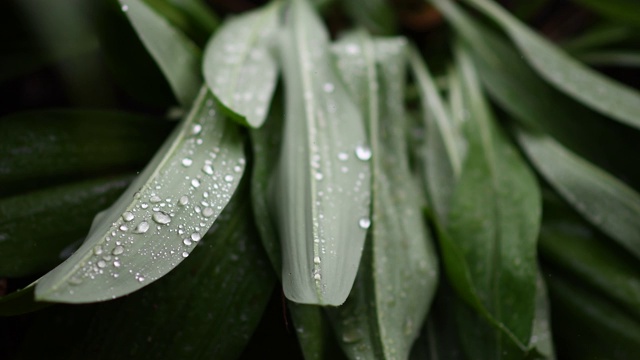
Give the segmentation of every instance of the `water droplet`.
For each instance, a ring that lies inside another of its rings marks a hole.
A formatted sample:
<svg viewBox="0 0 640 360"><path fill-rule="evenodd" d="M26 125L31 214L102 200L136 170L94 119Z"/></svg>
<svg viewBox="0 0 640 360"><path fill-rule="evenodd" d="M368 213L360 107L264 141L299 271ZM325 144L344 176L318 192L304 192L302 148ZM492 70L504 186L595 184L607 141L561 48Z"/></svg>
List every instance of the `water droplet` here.
<svg viewBox="0 0 640 360"><path fill-rule="evenodd" d="M237 173L241 172L242 171L242 167L238 165L234 166L233 170Z"/></svg>
<svg viewBox="0 0 640 360"><path fill-rule="evenodd" d="M158 196L157 195L153 195L150 199L150 202L153 203L158 203L162 201L162 199Z"/></svg>
<svg viewBox="0 0 640 360"><path fill-rule="evenodd" d="M98 256L102 254L103 252L103 250L101 246L100 245L96 245L98 246L95 246L94 250L94 254Z"/></svg>
<svg viewBox="0 0 640 360"><path fill-rule="evenodd" d="M192 134L195 135L199 134L202 130L202 126L199 124L194 124L192 128Z"/></svg>
<svg viewBox="0 0 640 360"><path fill-rule="evenodd" d="M160 211L158 211L154 213L152 217L155 222L159 224L167 224L171 222L171 218L167 213Z"/></svg>
<svg viewBox="0 0 640 360"><path fill-rule="evenodd" d="M364 217L360 219L358 223L359 227L363 229L367 229L369 228L371 224L371 220L369 218L365 217Z"/></svg>
<svg viewBox="0 0 640 360"><path fill-rule="evenodd" d="M320 257L316 256L313 260L315 264L320 264L321 262L321 261Z"/></svg>
<svg viewBox="0 0 640 360"><path fill-rule="evenodd" d="M227 182L231 182L235 179L234 178L232 175L226 175L224 178L225 181Z"/></svg>
<svg viewBox="0 0 640 360"><path fill-rule="evenodd" d="M337 156L339 160L344 161L348 160L348 156L349 157L347 153L345 152L339 152Z"/></svg>
<svg viewBox="0 0 640 360"><path fill-rule="evenodd" d="M318 180L322 180L323 178L323 174L319 172L318 172L314 174L315 179Z"/></svg>
<svg viewBox="0 0 640 360"><path fill-rule="evenodd" d="M189 202L189 198L187 196L183 196L179 198L179 204L183 206L187 205Z"/></svg>
<svg viewBox="0 0 640 360"><path fill-rule="evenodd" d="M350 44L346 45L346 52L349 54L354 55L359 53L360 51L360 49L358 45L353 44Z"/></svg>
<svg viewBox="0 0 640 360"><path fill-rule="evenodd" d="M122 225L118 228L122 231L128 231L128 227L127 226L123 224L124 225Z"/></svg>
<svg viewBox="0 0 640 360"><path fill-rule="evenodd" d="M181 160L181 162L184 167L188 167L192 165L193 161L193 160L189 158L185 158Z"/></svg>
<svg viewBox="0 0 640 360"><path fill-rule="evenodd" d="M113 264L114 267L120 267L121 265L122 264L118 261L114 261Z"/></svg>
<svg viewBox="0 0 640 360"><path fill-rule="evenodd" d="M124 251L124 247L120 245L119 245L115 247L112 252L113 255L121 255Z"/></svg>
<svg viewBox="0 0 640 360"><path fill-rule="evenodd" d="M107 264L106 263L104 260L101 260L97 262L97 266L100 268L105 268Z"/></svg>
<svg viewBox="0 0 640 360"><path fill-rule="evenodd" d="M321 275L318 273L317 272L314 276L314 279L317 280L321 280Z"/></svg>
<svg viewBox="0 0 640 360"><path fill-rule="evenodd" d="M213 215L214 214L214 210L212 208L208 207L207 207L202 210L202 215L205 217L209 217Z"/></svg>
<svg viewBox="0 0 640 360"><path fill-rule="evenodd" d="M214 171L212 166L208 164L205 164L202 169L203 172L209 175L213 175Z"/></svg>
<svg viewBox="0 0 640 360"><path fill-rule="evenodd" d="M72 285L79 285L81 284L83 280L80 278L74 277L70 279L69 282Z"/></svg>
<svg viewBox="0 0 640 360"><path fill-rule="evenodd" d="M193 187L198 188L201 184L199 180L197 179L193 179L191 182L191 184Z"/></svg>
<svg viewBox="0 0 640 360"><path fill-rule="evenodd" d="M134 231L134 232L139 234L146 233L149 229L149 225L146 221L142 221L142 222L138 224Z"/></svg>
<svg viewBox="0 0 640 360"><path fill-rule="evenodd" d="M366 146L358 146L355 151L356 157L361 160L366 161L370 159L372 155L370 148Z"/></svg>
<svg viewBox="0 0 640 360"><path fill-rule="evenodd" d="M201 239L201 235L198 233L192 233L191 235L191 239L196 242L200 240Z"/></svg>
<svg viewBox="0 0 640 360"><path fill-rule="evenodd" d="M128 10L128 5L122 5L121 9L123 12L127 12Z"/></svg>
<svg viewBox="0 0 640 360"><path fill-rule="evenodd" d="M139 276L137 280L140 282L144 282L145 280L146 279L142 276Z"/></svg>
<svg viewBox="0 0 640 360"><path fill-rule="evenodd" d="M124 221L129 222L133 220L134 218L134 216L132 212L127 212L129 211L122 213L122 217Z"/></svg>
<svg viewBox="0 0 640 360"><path fill-rule="evenodd" d="M147 209L149 205L146 203L141 203L141 205L140 205L142 209Z"/></svg>
<svg viewBox="0 0 640 360"><path fill-rule="evenodd" d="M184 245L188 246L192 245L192 241L190 239L186 238L183 241Z"/></svg>
<svg viewBox="0 0 640 360"><path fill-rule="evenodd" d="M328 93L332 93L334 90L334 85L331 83L325 83L323 86L323 90Z"/></svg>
<svg viewBox="0 0 640 360"><path fill-rule="evenodd" d="M185 258L189 256L189 253L185 251L185 252L182 253L182 256Z"/></svg>

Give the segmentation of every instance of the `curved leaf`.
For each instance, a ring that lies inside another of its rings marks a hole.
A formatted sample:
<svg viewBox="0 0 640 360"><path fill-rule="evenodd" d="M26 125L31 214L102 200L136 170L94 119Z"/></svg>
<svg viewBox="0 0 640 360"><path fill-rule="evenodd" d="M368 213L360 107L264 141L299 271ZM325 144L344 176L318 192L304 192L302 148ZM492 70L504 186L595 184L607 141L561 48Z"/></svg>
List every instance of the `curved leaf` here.
<svg viewBox="0 0 640 360"><path fill-rule="evenodd" d="M48 110L11 114L0 119L0 196L39 187L88 175L97 174L120 169L133 170L150 159L168 133L172 125L156 119L138 115L118 112L81 110Z"/></svg>
<svg viewBox="0 0 640 360"><path fill-rule="evenodd" d="M468 153L452 199L447 229L450 239L441 237L445 254L445 261L453 285L469 303L504 331L523 351L529 342L534 319L537 265L536 260L536 240L538 233L540 217L540 194L535 178L506 136L496 125L480 90L475 70L466 53L460 51L458 59L463 88L463 98L470 116L465 125L468 144ZM500 334L495 338L497 349L501 348L505 340Z"/></svg>
<svg viewBox="0 0 640 360"><path fill-rule="evenodd" d="M134 176L126 175L84 181L37 191L0 200L0 277L21 277L48 270L70 255L74 244L78 245L86 234L94 213L104 209L118 197L130 182Z"/></svg>
<svg viewBox="0 0 640 360"><path fill-rule="evenodd" d="M550 184L583 216L605 233L617 241L635 256L640 258L640 199L640 195L622 182L609 174L569 151L550 137L542 135L537 135L523 131L518 131L518 139L529 159Z"/></svg>
<svg viewBox="0 0 640 360"><path fill-rule="evenodd" d="M169 82L174 94L182 106L189 107L197 95L202 82L200 73L201 61L201 50L183 34L177 30L165 19L141 0L119 0L122 5L122 9L126 14L141 40L160 68Z"/></svg>
<svg viewBox="0 0 640 360"><path fill-rule="evenodd" d="M34 296L35 282L26 287L11 293L5 296L0 296L0 316L12 316L24 314L48 307L51 304L34 301Z"/></svg>
<svg viewBox="0 0 640 360"><path fill-rule="evenodd" d="M286 121L275 192L277 198L279 231L283 249L283 285L286 296L293 301L312 304L338 305L344 302L353 284L358 267L369 217L370 174L368 160L370 155L360 113L347 94L332 66L328 50L328 36L319 19L305 0L295 0L289 10L289 19L278 43L283 63L286 93Z"/></svg>
<svg viewBox="0 0 640 360"><path fill-rule="evenodd" d="M180 263L188 255L228 202L238 184L244 169L243 145L236 128L220 115L210 94L203 88L191 112L179 125L143 172L92 229L85 242L69 259L43 277L36 288L36 297L41 300L75 303L92 302L118 297L134 291L161 277Z"/></svg>
<svg viewBox="0 0 640 360"><path fill-rule="evenodd" d="M404 106L404 92L406 69L406 39L372 39L362 31L340 41L334 48L341 73L352 94L364 94L367 103L363 109L369 130L372 155L372 219L371 228L354 288L344 305L331 311L333 325L345 351L353 359L364 358L403 359L408 357L413 342L417 338L434 294L437 281L438 264L422 215L420 198L414 195L419 192L409 169L405 132L407 127ZM353 54L352 48L361 48L360 54ZM357 67L364 67L364 71L356 71ZM352 79L362 75L365 79Z"/></svg>
<svg viewBox="0 0 640 360"><path fill-rule="evenodd" d="M491 1L487 0L464 0L497 22L512 39L529 62L539 73L543 77L557 88L596 110L632 127L640 128L640 93L633 89L596 72L575 60L545 39L533 32L503 9ZM441 3L449 0L432 0L436 3Z"/></svg>
<svg viewBox="0 0 640 360"><path fill-rule="evenodd" d="M216 98L233 119L244 125L256 128L261 126L267 116L271 100L277 81L277 65L270 52L269 47L277 29L279 12L281 3L277 1L269 6L241 15L226 22L215 34L209 42L205 50L203 66L204 74L207 84Z"/></svg>

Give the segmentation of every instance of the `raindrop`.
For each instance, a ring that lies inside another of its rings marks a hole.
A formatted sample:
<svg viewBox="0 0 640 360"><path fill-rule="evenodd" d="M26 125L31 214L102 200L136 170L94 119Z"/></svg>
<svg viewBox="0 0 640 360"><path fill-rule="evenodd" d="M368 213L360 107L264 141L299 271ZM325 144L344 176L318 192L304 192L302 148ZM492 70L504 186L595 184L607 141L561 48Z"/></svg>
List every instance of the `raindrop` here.
<svg viewBox="0 0 640 360"><path fill-rule="evenodd" d="M349 54L354 55L359 53L360 51L360 49L358 45L352 44L348 44L346 47L346 52Z"/></svg>
<svg viewBox="0 0 640 360"><path fill-rule="evenodd" d="M167 213L160 211L158 211L154 213L152 217L155 222L159 224L167 224L171 222L171 218Z"/></svg>
<svg viewBox="0 0 640 360"><path fill-rule="evenodd" d="M192 165L193 161L192 159L188 158L183 158L181 162L184 167L188 167Z"/></svg>
<svg viewBox="0 0 640 360"><path fill-rule="evenodd" d="M209 175L213 175L214 171L212 166L208 164L205 164L202 169L203 172Z"/></svg>
<svg viewBox="0 0 640 360"><path fill-rule="evenodd" d="M334 90L334 85L331 83L325 83L323 86L323 90L328 93L332 93Z"/></svg>
<svg viewBox="0 0 640 360"><path fill-rule="evenodd" d="M140 205L142 209L147 209L149 205L147 203L143 203Z"/></svg>
<svg viewBox="0 0 640 360"><path fill-rule="evenodd" d="M198 233L192 233L191 235L191 239L196 242L200 240L201 239L201 235Z"/></svg>
<svg viewBox="0 0 640 360"><path fill-rule="evenodd" d="M241 172L242 171L242 167L238 165L234 166L233 170L237 173Z"/></svg>
<svg viewBox="0 0 640 360"><path fill-rule="evenodd" d="M318 273L314 275L314 279L317 280L321 280L321 275Z"/></svg>
<svg viewBox="0 0 640 360"><path fill-rule="evenodd" d="M149 229L150 228L149 224L145 221L144 221L140 223L139 223L137 227L135 228L134 232L139 234L146 233Z"/></svg>
<svg viewBox="0 0 640 360"><path fill-rule="evenodd" d="M137 280L140 282L144 282L145 278L143 276L139 276Z"/></svg>
<svg viewBox="0 0 640 360"><path fill-rule="evenodd" d="M122 264L118 261L114 261L113 264L114 267L120 267L121 265Z"/></svg>
<svg viewBox="0 0 640 360"><path fill-rule="evenodd" d="M371 224L371 220L369 218L365 217L364 217L360 219L358 223L359 227L363 229L367 229L369 228Z"/></svg>
<svg viewBox="0 0 640 360"><path fill-rule="evenodd" d="M124 251L124 247L120 245L119 245L115 247L112 252L113 255L119 255L123 253Z"/></svg>
<svg viewBox="0 0 640 360"><path fill-rule="evenodd" d="M127 12L128 10L128 5L122 5L121 9L123 12Z"/></svg>
<svg viewBox="0 0 640 360"><path fill-rule="evenodd" d="M185 251L185 252L182 253L182 256L185 258L189 256L189 253Z"/></svg>
<svg viewBox="0 0 640 360"><path fill-rule="evenodd" d="M191 184L193 187L198 188L201 184L199 180L197 179L193 179L191 182Z"/></svg>
<svg viewBox="0 0 640 360"><path fill-rule="evenodd" d="M187 205L189 202L189 198L186 196L181 196L179 200L179 204L183 206Z"/></svg>
<svg viewBox="0 0 640 360"><path fill-rule="evenodd" d="M214 214L214 210L212 208L208 207L207 207L202 210L202 215L205 217L209 217L213 215Z"/></svg>
<svg viewBox="0 0 640 360"><path fill-rule="evenodd" d="M161 202L162 200L159 196L155 195L154 195L150 198L150 202L155 203Z"/></svg>
<svg viewBox="0 0 640 360"><path fill-rule="evenodd" d="M348 158L349 157L347 153L343 152L339 152L337 156L339 160L344 161L346 161Z"/></svg>
<svg viewBox="0 0 640 360"><path fill-rule="evenodd" d="M232 175L226 175L224 178L225 181L227 182L231 182L235 179L234 178Z"/></svg>
<svg viewBox="0 0 640 360"><path fill-rule="evenodd" d="M313 260L315 264L320 264L321 262L321 261L320 257L316 256Z"/></svg>
<svg viewBox="0 0 640 360"><path fill-rule="evenodd" d="M122 217L124 221L129 222L133 220L134 218L134 216L132 212L127 212L129 211L122 213Z"/></svg>
<svg viewBox="0 0 640 360"><path fill-rule="evenodd" d="M323 174L319 172L316 172L314 176L316 180L322 180L323 178Z"/></svg>
<svg viewBox="0 0 640 360"><path fill-rule="evenodd" d="M128 231L128 227L126 225L122 225L118 228L122 231Z"/></svg>
<svg viewBox="0 0 640 360"><path fill-rule="evenodd" d="M104 260L101 260L97 262L97 266L100 268L105 268L107 264L106 263Z"/></svg>
<svg viewBox="0 0 640 360"><path fill-rule="evenodd" d="M99 256L100 255L103 253L103 250L101 246L100 245L96 245L98 246L95 246L94 250L94 254Z"/></svg>
<svg viewBox="0 0 640 360"><path fill-rule="evenodd" d="M370 148L366 146L360 146L356 147L355 153L358 159L365 161L369 160L371 158L372 154Z"/></svg>
<svg viewBox="0 0 640 360"><path fill-rule="evenodd" d="M199 134L202 130L202 126L199 124L194 124L192 128L192 134L195 135Z"/></svg>
<svg viewBox="0 0 640 360"><path fill-rule="evenodd" d="M184 245L188 246L192 245L192 241L190 239L186 238L183 241Z"/></svg>

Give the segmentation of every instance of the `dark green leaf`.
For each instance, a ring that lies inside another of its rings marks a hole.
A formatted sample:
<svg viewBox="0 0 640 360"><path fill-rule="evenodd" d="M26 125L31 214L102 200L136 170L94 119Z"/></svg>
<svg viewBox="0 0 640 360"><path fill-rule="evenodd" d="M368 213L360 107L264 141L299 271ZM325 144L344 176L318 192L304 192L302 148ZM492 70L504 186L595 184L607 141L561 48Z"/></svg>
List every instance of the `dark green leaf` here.
<svg viewBox="0 0 640 360"><path fill-rule="evenodd" d="M45 111L18 113L0 118L0 192L1 196L61 181L113 170L133 170L144 164L152 155L160 145L163 138L168 134L171 124L154 119L138 115L116 112L80 110L49 110Z"/></svg>
<svg viewBox="0 0 640 360"><path fill-rule="evenodd" d="M71 254L84 238L95 213L109 206L122 192L133 178L132 174L124 176L95 179L55 187L7 198L0 200L0 277L21 277L38 273L52 268Z"/></svg>
<svg viewBox="0 0 640 360"><path fill-rule="evenodd" d="M36 292L37 299L60 302L81 303L110 299L130 293L160 278L186 258L229 201L238 184L244 169L243 145L236 128L229 120L219 114L212 97L204 86L191 113L182 121L142 173L127 190L92 227L86 241L69 259L40 279Z"/></svg>
<svg viewBox="0 0 640 360"><path fill-rule="evenodd" d="M372 33L378 35L389 35L394 33L397 27L394 10L389 2L384 0L346 0L341 2L346 11L355 21L359 25L367 29Z"/></svg>
<svg viewBox="0 0 640 360"><path fill-rule="evenodd" d="M573 0L573 1L593 10L594 11L619 23L624 23L640 27L640 3L634 0Z"/></svg>

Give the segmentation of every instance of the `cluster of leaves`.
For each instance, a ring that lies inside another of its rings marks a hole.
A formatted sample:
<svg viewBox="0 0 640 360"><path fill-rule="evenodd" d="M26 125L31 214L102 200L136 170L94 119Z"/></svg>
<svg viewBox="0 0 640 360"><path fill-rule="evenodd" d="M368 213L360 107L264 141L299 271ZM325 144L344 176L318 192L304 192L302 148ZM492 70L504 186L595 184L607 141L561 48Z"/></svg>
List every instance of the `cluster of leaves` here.
<svg viewBox="0 0 640 360"><path fill-rule="evenodd" d="M43 104L8 105L0 122L0 276L6 295L0 297L2 348L9 358L84 358L90 353L102 358L251 358L265 354L263 348L281 340L285 355L316 359L346 357L350 359L455 359L594 358L629 359L640 352L640 175L631 155L640 144L640 94L633 87L633 69L640 65L638 50L640 4L622 0L578 0L569 9L599 13L558 46L524 24L542 9L558 7L551 1L532 1L508 11L493 0L432 0L428 2L343 1L277 0L221 21L202 0L105 0L88 5L60 2L51 8L44 0L21 0L4 6L12 31L0 78L8 87L34 86L23 79L41 79L53 63L67 94L62 109L14 111ZM410 39L397 35L403 6L442 17L444 25ZM350 21L332 19L332 38L320 15L340 13ZM295 334L273 335L290 319ZM625 84L589 66L598 66L632 85ZM282 295L285 320L277 316ZM434 50L443 38L446 50ZM82 110L86 107L129 110Z"/></svg>

